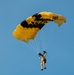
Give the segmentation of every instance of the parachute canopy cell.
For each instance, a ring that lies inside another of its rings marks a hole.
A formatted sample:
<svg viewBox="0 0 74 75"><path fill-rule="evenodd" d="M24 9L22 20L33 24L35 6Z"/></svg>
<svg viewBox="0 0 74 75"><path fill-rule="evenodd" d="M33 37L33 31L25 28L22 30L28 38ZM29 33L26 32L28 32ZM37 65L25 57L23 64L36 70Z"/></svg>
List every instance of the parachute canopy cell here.
<svg viewBox="0 0 74 75"><path fill-rule="evenodd" d="M61 15L50 12L41 12L37 13L29 17L25 20L19 24L18 25L14 31L13 34L13 36L19 40L26 42L27 42L32 39L34 39L39 30L43 27L46 23L54 21L54 22L58 24L59 27L60 25L61 27L62 23L66 22L66 19Z"/></svg>

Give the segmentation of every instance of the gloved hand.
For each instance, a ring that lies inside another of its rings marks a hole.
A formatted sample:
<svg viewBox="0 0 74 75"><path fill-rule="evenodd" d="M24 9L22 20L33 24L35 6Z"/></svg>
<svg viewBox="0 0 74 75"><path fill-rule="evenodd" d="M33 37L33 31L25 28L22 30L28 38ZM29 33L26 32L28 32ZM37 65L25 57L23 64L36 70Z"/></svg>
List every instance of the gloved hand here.
<svg viewBox="0 0 74 75"><path fill-rule="evenodd" d="M37 54L40 56L42 56L42 54L40 53Z"/></svg>
<svg viewBox="0 0 74 75"><path fill-rule="evenodd" d="M43 51L43 53L48 53L45 51Z"/></svg>

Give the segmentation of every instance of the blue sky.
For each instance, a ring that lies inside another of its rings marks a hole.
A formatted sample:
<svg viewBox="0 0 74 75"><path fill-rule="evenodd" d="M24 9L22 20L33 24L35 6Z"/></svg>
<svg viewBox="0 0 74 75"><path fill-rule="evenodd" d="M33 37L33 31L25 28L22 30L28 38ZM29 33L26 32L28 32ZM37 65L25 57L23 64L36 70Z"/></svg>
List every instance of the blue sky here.
<svg viewBox="0 0 74 75"><path fill-rule="evenodd" d="M74 75L74 20L73 22L74 16L74 0L39 0L41 1L35 0L0 0L0 75ZM65 22L61 27L59 27L53 22L54 23L49 23L45 25L41 31L39 32L34 41L30 41L30 44L33 48L29 47L28 44L22 42L16 39L12 36L12 34L14 30L17 25L28 17L38 12L42 12L40 11L48 11L63 15L67 20L66 24ZM42 53L42 48L45 48L48 54L47 55L47 69L43 71L40 70L40 61L39 61L37 53L34 51L41 51ZM32 45L36 44L36 47ZM35 50L33 50L34 47ZM42 39L40 38L43 37ZM41 40L44 39L43 41Z"/></svg>

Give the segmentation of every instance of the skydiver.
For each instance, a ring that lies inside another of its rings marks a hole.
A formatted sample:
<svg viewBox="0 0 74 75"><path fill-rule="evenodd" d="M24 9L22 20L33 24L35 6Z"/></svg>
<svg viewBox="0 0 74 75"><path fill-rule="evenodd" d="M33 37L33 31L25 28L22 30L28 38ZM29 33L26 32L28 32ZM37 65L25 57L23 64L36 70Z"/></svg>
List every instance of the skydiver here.
<svg viewBox="0 0 74 75"><path fill-rule="evenodd" d="M46 69L46 56L47 52L45 51L43 51L43 54L39 53L38 56L39 54L39 59L41 60L40 67L41 67L41 71L45 69Z"/></svg>

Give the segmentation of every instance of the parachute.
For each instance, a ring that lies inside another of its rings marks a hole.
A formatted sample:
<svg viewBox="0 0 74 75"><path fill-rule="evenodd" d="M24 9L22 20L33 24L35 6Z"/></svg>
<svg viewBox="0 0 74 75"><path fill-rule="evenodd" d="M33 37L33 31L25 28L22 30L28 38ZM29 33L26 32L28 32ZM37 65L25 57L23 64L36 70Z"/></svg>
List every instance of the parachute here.
<svg viewBox="0 0 74 75"><path fill-rule="evenodd" d="M18 25L14 31L13 34L13 36L19 40L23 41L24 42L28 42L30 40L34 39L39 30L43 29L42 28L46 23L54 21L54 22L58 24L59 27L60 25L61 27L62 23L66 22L65 16L64 18L62 15L61 15L50 12L41 12L37 13L29 17L25 20L19 24Z"/></svg>

